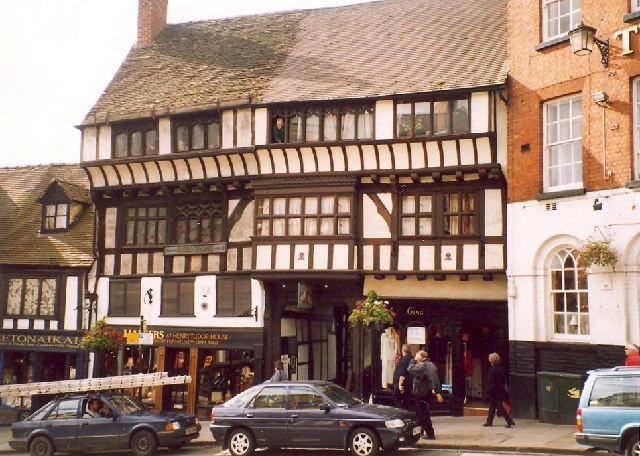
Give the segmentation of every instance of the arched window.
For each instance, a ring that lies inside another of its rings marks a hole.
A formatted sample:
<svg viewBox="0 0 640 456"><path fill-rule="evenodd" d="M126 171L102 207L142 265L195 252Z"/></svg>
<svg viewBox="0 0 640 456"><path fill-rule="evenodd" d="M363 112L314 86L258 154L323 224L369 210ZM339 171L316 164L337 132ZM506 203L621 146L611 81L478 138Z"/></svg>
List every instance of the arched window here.
<svg viewBox="0 0 640 456"><path fill-rule="evenodd" d="M578 266L577 251L569 248L559 251L553 258L550 271L551 277L551 297L553 309L554 334L573 335L588 335L590 330L589 323L587 281L587 277L584 269Z"/></svg>

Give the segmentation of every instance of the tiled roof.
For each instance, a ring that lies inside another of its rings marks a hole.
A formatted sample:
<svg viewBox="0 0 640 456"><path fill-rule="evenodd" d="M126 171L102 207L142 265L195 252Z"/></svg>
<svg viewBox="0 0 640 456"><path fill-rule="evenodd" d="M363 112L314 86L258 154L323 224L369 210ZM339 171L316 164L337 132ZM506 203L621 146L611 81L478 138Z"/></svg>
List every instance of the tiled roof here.
<svg viewBox="0 0 640 456"><path fill-rule="evenodd" d="M36 201L45 193L48 186L57 179L64 189L73 189L74 195L69 195L72 199L79 200L83 188L85 197L89 184L85 172L77 165L44 165L37 166L10 168L0 168L0 266L12 265L58 267L90 267L93 260L93 227L94 207L90 203L68 231L62 233L40 234L42 215L42 205Z"/></svg>
<svg viewBox="0 0 640 456"><path fill-rule="evenodd" d="M132 117L200 109L209 106L245 103L250 99L255 103L268 103L372 97L501 85L506 81L506 0L383 0L341 7L247 16L228 19L167 25L153 44L133 48L103 94L84 120L84 125L121 117Z"/></svg>

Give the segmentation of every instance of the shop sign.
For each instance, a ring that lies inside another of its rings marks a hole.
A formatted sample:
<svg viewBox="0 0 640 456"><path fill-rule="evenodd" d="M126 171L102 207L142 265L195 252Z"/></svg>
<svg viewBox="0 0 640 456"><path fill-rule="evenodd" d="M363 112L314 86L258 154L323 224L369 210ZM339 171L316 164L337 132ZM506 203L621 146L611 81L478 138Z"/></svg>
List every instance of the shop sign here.
<svg viewBox="0 0 640 456"><path fill-rule="evenodd" d="M619 31L614 34L614 38L618 40L618 38L622 40L622 50L621 55L625 55L632 54L634 50L630 48L631 40L631 34L640 32L640 26L635 25Z"/></svg>
<svg viewBox="0 0 640 456"><path fill-rule="evenodd" d="M81 340L81 336L77 335L71 336L67 335L45 334L22 334L0 334L0 348L23 348L27 347L36 348L56 348L77 349Z"/></svg>
<svg viewBox="0 0 640 456"><path fill-rule="evenodd" d="M233 332L228 330L220 331L195 331L189 330L163 329L149 330L141 335L138 329L126 329L122 332L127 340L127 344L131 344L130 340L138 340L131 345L140 344L144 344L139 340L145 337L152 342L146 345L167 346L220 346L226 348L244 348L248 345L261 343L262 332L256 332L239 331Z"/></svg>
<svg viewBox="0 0 640 456"><path fill-rule="evenodd" d="M168 256L179 255L197 255L206 254L225 253L227 247L226 243L212 243L208 244L188 245L172 245L164 247L164 255Z"/></svg>
<svg viewBox="0 0 640 456"><path fill-rule="evenodd" d="M423 317L425 314L424 310L417 307L412 306L406 309L406 315L413 317L418 316Z"/></svg>

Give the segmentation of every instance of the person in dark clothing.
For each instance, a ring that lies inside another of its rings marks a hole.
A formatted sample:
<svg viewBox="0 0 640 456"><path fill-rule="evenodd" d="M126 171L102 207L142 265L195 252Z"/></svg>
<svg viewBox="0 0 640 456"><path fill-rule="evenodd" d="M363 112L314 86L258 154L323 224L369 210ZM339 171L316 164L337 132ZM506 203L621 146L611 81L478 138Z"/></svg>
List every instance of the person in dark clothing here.
<svg viewBox="0 0 640 456"><path fill-rule="evenodd" d="M435 440L435 434L430 414L430 407L429 402L433 396L439 403L443 402L441 391L441 387L436 366L428 358L427 352L421 349L411 361L407 369L410 374L414 377L413 384L413 388L414 392L418 392L418 383L422 381L428 381L429 386L425 395L421 395L415 394L417 419L422 427L426 439Z"/></svg>
<svg viewBox="0 0 640 456"><path fill-rule="evenodd" d="M497 409L505 419L507 429L515 426L514 420L504 408L503 401L507 398L506 383L506 378L503 370L500 364L500 356L496 353L491 353L488 357L491 366L487 374L486 382L487 384L487 392L490 402L487 419L483 426L487 427L493 425L493 420Z"/></svg>
<svg viewBox="0 0 640 456"><path fill-rule="evenodd" d="M412 389L413 378L407 369L410 363L413 358L410 351L410 347L406 344L401 347L402 356L398 361L393 373L392 394L393 406L400 408L409 408L408 403Z"/></svg>
<svg viewBox="0 0 640 456"><path fill-rule="evenodd" d="M285 129L284 118L278 114L275 124L273 126L273 143L285 143Z"/></svg>

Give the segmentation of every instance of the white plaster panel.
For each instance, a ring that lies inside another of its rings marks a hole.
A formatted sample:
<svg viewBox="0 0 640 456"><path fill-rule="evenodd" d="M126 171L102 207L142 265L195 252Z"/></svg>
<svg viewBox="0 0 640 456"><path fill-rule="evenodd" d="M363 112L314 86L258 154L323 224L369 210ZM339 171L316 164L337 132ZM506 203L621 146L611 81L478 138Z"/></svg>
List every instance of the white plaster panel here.
<svg viewBox="0 0 640 456"><path fill-rule="evenodd" d="M331 171L331 160L330 156L335 154L341 153L341 148L331 148L331 151L327 148L316 148L317 163L317 167L319 172L327 172Z"/></svg>
<svg viewBox="0 0 640 456"><path fill-rule="evenodd" d="M246 171L248 175L258 175L259 173L258 163L254 154L252 153L244 153L242 155L246 164L247 171Z"/></svg>
<svg viewBox="0 0 640 456"><path fill-rule="evenodd" d="M426 143L428 167L438 167L442 166L440 158L440 153L438 143L434 141Z"/></svg>
<svg viewBox="0 0 640 456"><path fill-rule="evenodd" d="M300 158L296 149L286 148L285 153L286 160L288 167L288 172L293 173L301 173L301 167Z"/></svg>
<svg viewBox="0 0 640 456"><path fill-rule="evenodd" d="M66 305L64 321L62 330L77 330L77 317L79 310L83 307L79 306L78 297L80 289L79 288L79 279L76 275L67 277L65 294L66 298Z"/></svg>
<svg viewBox="0 0 640 456"><path fill-rule="evenodd" d="M441 270L457 270L457 246L451 245L441 245Z"/></svg>
<svg viewBox="0 0 640 456"><path fill-rule="evenodd" d="M503 233L503 208L502 193L500 189L485 189L485 235L490 236L501 236Z"/></svg>
<svg viewBox="0 0 640 456"><path fill-rule="evenodd" d="M503 244L485 244L485 269L504 269L503 252Z"/></svg>
<svg viewBox="0 0 640 456"><path fill-rule="evenodd" d="M186 270L186 261L185 256L174 256L173 259L173 265L172 272L175 273L184 273Z"/></svg>
<svg viewBox="0 0 640 456"><path fill-rule="evenodd" d="M258 245L256 251L256 269L261 270L267 269L271 269L272 246L268 245Z"/></svg>
<svg viewBox="0 0 640 456"><path fill-rule="evenodd" d="M14 325L14 320L12 319L3 319L2 322L3 322L2 327L5 329L13 329Z"/></svg>
<svg viewBox="0 0 640 456"><path fill-rule="evenodd" d="M135 183L147 183L147 178L144 172L144 168L141 162L135 162L129 164L134 184Z"/></svg>
<svg viewBox="0 0 640 456"><path fill-rule="evenodd" d="M233 110L227 110L223 111L221 119L222 119L222 149L229 149L234 147L234 114Z"/></svg>
<svg viewBox="0 0 640 456"><path fill-rule="evenodd" d="M237 261L238 249L236 248L229 248L226 253L226 259L227 265L226 267L227 271L236 271L237 269Z"/></svg>
<svg viewBox="0 0 640 456"><path fill-rule="evenodd" d="M215 254L207 255L207 259L208 271L213 272L219 271L220 269L220 255Z"/></svg>
<svg viewBox="0 0 640 456"><path fill-rule="evenodd" d="M114 274L115 261L115 256L112 254L107 254L105 255L104 268L104 274L108 276L110 276Z"/></svg>
<svg viewBox="0 0 640 456"><path fill-rule="evenodd" d="M95 167L91 167L87 169L91 177L92 185L95 187L104 187L106 184L104 177L102 173L99 168Z"/></svg>
<svg viewBox="0 0 640 456"><path fill-rule="evenodd" d="M119 182L118 177L113 166L105 166L102 168L107 180L106 185L107 186L118 186Z"/></svg>
<svg viewBox="0 0 640 456"><path fill-rule="evenodd" d="M105 218L104 222L105 226L105 247L108 249L115 248L116 229L117 221L117 208L113 207L108 207L105 211Z"/></svg>
<svg viewBox="0 0 640 456"><path fill-rule="evenodd" d="M228 156L228 157L231 163L231 165L233 169L233 174L236 176L242 176L246 175L244 167L244 164L240 155L240 154L235 153Z"/></svg>
<svg viewBox="0 0 640 456"><path fill-rule="evenodd" d="M405 143L401 144L394 144L393 149L395 164L395 169L410 169L409 152L409 147Z"/></svg>
<svg viewBox="0 0 640 456"><path fill-rule="evenodd" d="M273 158L274 168L274 173L278 174L279 173L285 173L287 172L285 155L282 149L272 149L271 152Z"/></svg>
<svg viewBox="0 0 640 456"><path fill-rule="evenodd" d="M363 238L391 238L390 228L387 223L379 213L377 208L369 196L365 194L363 197L363 220L367 220L363 225ZM381 200L389 212L391 212L392 202L391 194L387 193L382 193L377 195Z"/></svg>
<svg viewBox="0 0 640 456"><path fill-rule="evenodd" d="M176 180L176 178L172 164L170 161L159 161L157 163L160 169L161 176L161 180L165 182L171 182Z"/></svg>
<svg viewBox="0 0 640 456"><path fill-rule="evenodd" d="M153 325L166 324L166 318L160 317L161 313L162 293L162 279L159 277L142 277L140 282L141 286L141 301L140 305L141 313L147 321L147 325ZM151 290L152 299L151 304L145 299L147 290ZM168 326L179 326L179 324L171 324ZM138 320L137 325L139 325L139 318Z"/></svg>
<svg viewBox="0 0 640 456"><path fill-rule="evenodd" d="M107 125L103 125L99 127L98 138L98 159L110 159L112 155L112 131L111 126Z"/></svg>
<svg viewBox="0 0 640 456"><path fill-rule="evenodd" d="M346 149L347 161L348 171L357 171L363 168L362 162L361 164L360 154L357 148L353 147Z"/></svg>
<svg viewBox="0 0 640 456"><path fill-rule="evenodd" d="M212 275L205 275L201 276L196 276L194 282L194 312L195 318L199 321L207 321L209 317L215 309L216 302L216 277Z"/></svg>
<svg viewBox="0 0 640 456"><path fill-rule="evenodd" d="M496 105L496 138L497 160L501 165L504 173L507 174L509 163L507 159L507 109L505 103L500 101Z"/></svg>
<svg viewBox="0 0 640 456"><path fill-rule="evenodd" d="M167 155L171 154L172 150L171 141L171 121L169 117L163 117L165 118L160 118L158 123L159 155Z"/></svg>
<svg viewBox="0 0 640 456"><path fill-rule="evenodd" d="M351 268L353 269L357 269L358 267L358 255L359 249L358 245L353 245L353 258Z"/></svg>
<svg viewBox="0 0 640 456"><path fill-rule="evenodd" d="M254 110L255 136L255 145L265 145L269 140L268 135L269 129L269 125L267 113L267 108L258 108Z"/></svg>
<svg viewBox="0 0 640 456"><path fill-rule="evenodd" d="M164 271L164 256L163 252L154 252L153 255L153 271L151 271L155 274L163 273Z"/></svg>
<svg viewBox="0 0 640 456"><path fill-rule="evenodd" d="M242 260L242 264L241 266L243 270L251 270L252 262L252 253L253 251L251 247L245 247L242 249L243 255Z"/></svg>
<svg viewBox="0 0 640 456"><path fill-rule="evenodd" d="M343 171L347 170L346 166L345 157L344 153L338 148L331 148L331 154L333 165L333 170L337 172Z"/></svg>
<svg viewBox="0 0 640 456"><path fill-rule="evenodd" d="M391 151L388 145L384 144L380 144L378 147L379 165L379 169L393 169L393 164L391 156ZM363 168L368 169L375 169L376 165L376 160L365 160L365 163L363 164Z"/></svg>
<svg viewBox="0 0 640 456"><path fill-rule="evenodd" d="M211 157L203 157L202 159L204 163L206 177L209 178L220 177L220 173L216 161Z"/></svg>
<svg viewBox="0 0 640 456"><path fill-rule="evenodd" d="M490 101L488 92L477 92L471 94L471 133L483 133L489 131L489 125L490 115L489 108L490 106L489 101Z"/></svg>
<svg viewBox="0 0 640 456"><path fill-rule="evenodd" d="M136 256L136 273L139 274L145 274L148 272L149 258L149 254L147 253L137 253Z"/></svg>
<svg viewBox="0 0 640 456"><path fill-rule="evenodd" d="M294 266L293 264L294 269L305 270L309 268L309 247L308 243L303 245L295 245L294 248Z"/></svg>
<svg viewBox="0 0 640 456"><path fill-rule="evenodd" d="M379 269L382 270L391 270L391 246L385 245L381 245L379 251L380 258Z"/></svg>
<svg viewBox="0 0 640 456"><path fill-rule="evenodd" d="M226 155L218 155L217 158L218 159L220 176L223 177L229 177L233 176L231 166L231 162L229 161L229 157Z"/></svg>
<svg viewBox="0 0 640 456"><path fill-rule="evenodd" d="M291 245L276 245L275 265L275 269L279 270L290 269L290 265Z"/></svg>
<svg viewBox="0 0 640 456"><path fill-rule="evenodd" d="M476 139L476 146L478 150L478 164L484 164L491 163L491 145L488 137L484 137Z"/></svg>
<svg viewBox="0 0 640 456"><path fill-rule="evenodd" d="M205 177L203 168L201 162L198 158L191 158L187 160L188 162L189 169L191 170L192 179L202 179Z"/></svg>
<svg viewBox="0 0 640 456"><path fill-rule="evenodd" d="M27 319L18 319L17 325L17 329L29 329L29 320Z"/></svg>
<svg viewBox="0 0 640 456"><path fill-rule="evenodd" d="M459 141L460 153L460 159L461 165L470 165L475 164L475 154L473 141L470 139L462 139Z"/></svg>
<svg viewBox="0 0 640 456"><path fill-rule="evenodd" d="M176 160L174 158L174 164L176 171L178 180L183 181L189 180L190 179L190 175L186 160L182 159Z"/></svg>
<svg viewBox="0 0 640 456"><path fill-rule="evenodd" d="M333 262L332 269L337 270L344 270L349 269L349 262L348 264L349 256L349 245L343 244L333 244Z"/></svg>
<svg viewBox="0 0 640 456"><path fill-rule="evenodd" d="M394 104L392 100L380 100L376 102L375 109L375 129L376 139L393 139L393 129L394 121L393 117L394 109Z"/></svg>
<svg viewBox="0 0 640 456"><path fill-rule="evenodd" d="M237 114L237 147L248 147L252 145L251 111L250 107L243 109L238 109Z"/></svg>
<svg viewBox="0 0 640 456"><path fill-rule="evenodd" d="M366 245L362 247L363 255L363 266L365 270L373 270L374 264L374 246L370 245Z"/></svg>
<svg viewBox="0 0 640 456"><path fill-rule="evenodd" d="M398 270L403 271L414 270L414 246L408 245L403 245L399 246L398 259Z"/></svg>
<svg viewBox="0 0 640 456"><path fill-rule="evenodd" d="M444 160L444 166L457 166L460 164L458 163L457 146L456 141L443 141L442 145Z"/></svg>
<svg viewBox="0 0 640 456"><path fill-rule="evenodd" d="M426 167L424 151L422 143L410 143L410 147L411 167L413 169L423 168Z"/></svg>
<svg viewBox="0 0 640 456"><path fill-rule="evenodd" d="M419 267L421 271L431 271L435 269L435 246L419 246Z"/></svg>
<svg viewBox="0 0 640 456"><path fill-rule="evenodd" d="M40 330L44 329L44 320L38 319L36 320L34 320L33 325L35 330Z"/></svg>
<svg viewBox="0 0 640 456"><path fill-rule="evenodd" d="M97 159L97 127L85 127L82 131L82 140L81 161L93 161Z"/></svg>
<svg viewBox="0 0 640 456"><path fill-rule="evenodd" d="M121 254L120 257L120 274L126 275L127 274L132 274L133 256L132 254Z"/></svg>
<svg viewBox="0 0 640 456"><path fill-rule="evenodd" d="M463 255L462 262L463 262L462 267L463 270L475 270L479 269L479 249L478 245L463 245L462 254Z"/></svg>
<svg viewBox="0 0 640 456"><path fill-rule="evenodd" d="M302 147L301 150L302 161L301 165L302 169L302 172L307 173L311 173L316 171L315 166L315 153L313 149L308 147Z"/></svg>
<svg viewBox="0 0 640 456"><path fill-rule="evenodd" d="M318 244L313 246L313 269L320 270L325 270L329 268L328 260L329 246L326 244Z"/></svg>
<svg viewBox="0 0 640 456"><path fill-rule="evenodd" d="M254 221L254 210L255 204L253 199L245 208L230 232L229 237L229 242L240 242L249 239L253 235Z"/></svg>
<svg viewBox="0 0 640 456"><path fill-rule="evenodd" d="M161 178L159 169L156 165L155 162L144 162L143 165L147 172L148 180L149 183L157 183L161 181Z"/></svg>
<svg viewBox="0 0 640 456"><path fill-rule="evenodd" d="M130 171L129 167L123 164L118 164L120 165L115 165L115 166L120 177L120 180L123 185L129 185L133 183L133 177Z"/></svg>

